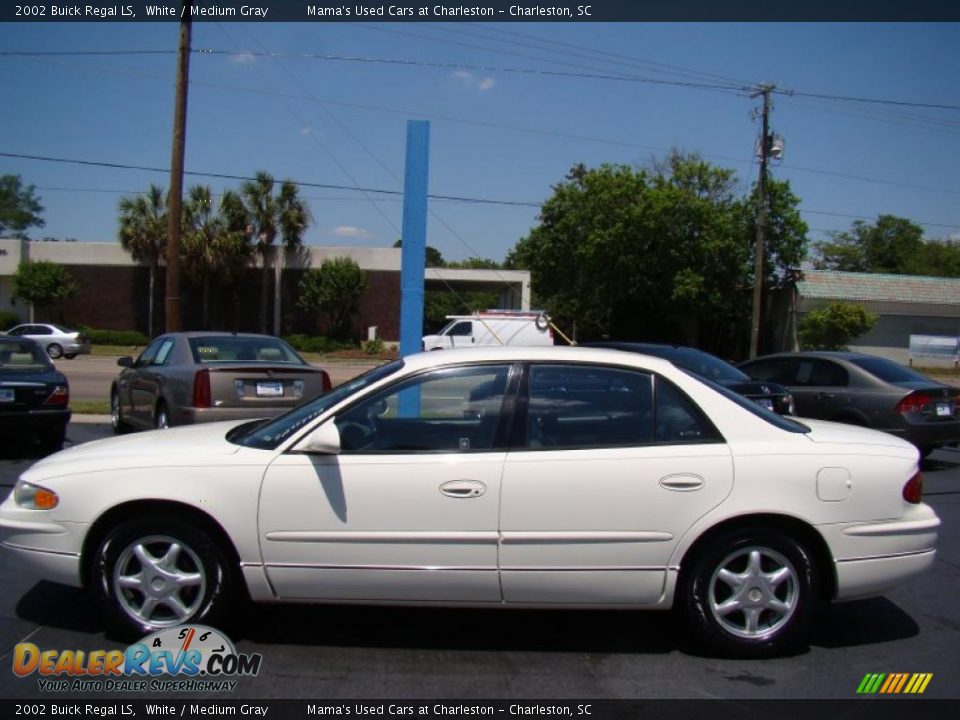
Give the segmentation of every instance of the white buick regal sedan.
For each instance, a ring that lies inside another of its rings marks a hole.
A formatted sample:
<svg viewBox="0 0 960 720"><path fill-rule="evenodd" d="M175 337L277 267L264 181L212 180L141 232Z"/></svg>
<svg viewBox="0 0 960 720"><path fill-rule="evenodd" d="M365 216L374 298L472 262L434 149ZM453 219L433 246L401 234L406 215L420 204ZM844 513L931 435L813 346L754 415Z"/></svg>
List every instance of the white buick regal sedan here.
<svg viewBox="0 0 960 720"><path fill-rule="evenodd" d="M126 634L145 633L188 622L216 624L238 600L499 607L677 609L702 642L721 654L763 657L802 643L812 615L822 603L878 594L932 566L940 520L922 501L918 451L893 435L847 425L784 418L657 358L605 349L510 347L419 354L382 366L276 419L186 427L97 441L52 455L27 470L0 509L1 544L48 580L95 589L104 599L110 616Z"/></svg>

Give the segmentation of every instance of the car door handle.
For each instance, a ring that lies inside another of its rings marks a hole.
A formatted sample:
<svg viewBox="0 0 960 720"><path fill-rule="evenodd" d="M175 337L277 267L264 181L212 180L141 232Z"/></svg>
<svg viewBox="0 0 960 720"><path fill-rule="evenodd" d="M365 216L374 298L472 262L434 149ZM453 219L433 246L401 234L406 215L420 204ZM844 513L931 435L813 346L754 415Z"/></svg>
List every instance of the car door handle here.
<svg viewBox="0 0 960 720"><path fill-rule="evenodd" d="M479 481L471 480L454 480L443 483L439 488L441 493L449 497L458 498L465 498L478 497L482 495L486 492L486 488L485 484Z"/></svg>
<svg viewBox="0 0 960 720"><path fill-rule="evenodd" d="M704 486L705 482L703 478L699 476L690 474L677 474L664 477L661 479L659 484L665 489L684 492L699 490Z"/></svg>

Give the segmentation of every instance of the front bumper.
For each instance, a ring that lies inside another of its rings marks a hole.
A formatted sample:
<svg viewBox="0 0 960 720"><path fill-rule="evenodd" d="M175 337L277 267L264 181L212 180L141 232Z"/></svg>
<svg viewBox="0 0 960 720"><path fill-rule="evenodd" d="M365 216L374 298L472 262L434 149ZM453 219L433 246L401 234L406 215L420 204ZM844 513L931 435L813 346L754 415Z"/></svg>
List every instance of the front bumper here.
<svg viewBox="0 0 960 720"><path fill-rule="evenodd" d="M48 511L32 511L17 507L11 494L0 508L0 548L19 565L32 574L46 580L78 587L83 585L81 574L80 550L90 524L84 523L58 522L51 519Z"/></svg>

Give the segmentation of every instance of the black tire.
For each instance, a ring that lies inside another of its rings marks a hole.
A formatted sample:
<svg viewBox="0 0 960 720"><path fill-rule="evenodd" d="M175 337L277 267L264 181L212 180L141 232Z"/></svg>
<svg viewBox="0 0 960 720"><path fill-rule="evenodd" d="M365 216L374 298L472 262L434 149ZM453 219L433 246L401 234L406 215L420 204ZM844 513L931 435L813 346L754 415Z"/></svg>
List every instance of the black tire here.
<svg viewBox="0 0 960 720"><path fill-rule="evenodd" d="M63 354L62 348L58 343L53 343L47 346L47 350L48 356L52 359L59 359Z"/></svg>
<svg viewBox="0 0 960 720"><path fill-rule="evenodd" d="M154 417L154 427L157 429L166 429L170 427L170 418L168 409L164 401L160 400L157 404Z"/></svg>
<svg viewBox="0 0 960 720"><path fill-rule="evenodd" d="M729 532L713 539L692 560L692 565L681 572L678 603L691 630L707 646L725 657L758 658L778 655L796 647L804 641L811 618L820 601L820 583L818 570L810 551L800 543L779 531L761 528L751 528Z"/></svg>
<svg viewBox="0 0 960 720"><path fill-rule="evenodd" d="M122 406L118 391L113 388L110 398L110 407L111 423L112 429L115 434L122 434L127 432L131 428L123 418L122 411Z"/></svg>
<svg viewBox="0 0 960 720"><path fill-rule="evenodd" d="M224 616L226 600L231 594L233 575L225 554L215 541L199 527L176 520L147 516L130 519L110 531L98 549L94 565L95 576L93 582L101 598L111 634L119 638L136 638L161 629L187 623L215 625ZM142 558L152 561L147 565Z"/></svg>

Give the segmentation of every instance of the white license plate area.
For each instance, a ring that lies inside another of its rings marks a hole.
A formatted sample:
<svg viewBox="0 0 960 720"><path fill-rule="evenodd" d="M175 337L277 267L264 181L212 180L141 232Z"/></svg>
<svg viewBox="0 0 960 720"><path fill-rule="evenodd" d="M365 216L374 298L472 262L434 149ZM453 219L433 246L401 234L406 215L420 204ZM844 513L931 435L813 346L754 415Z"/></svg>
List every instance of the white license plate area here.
<svg viewBox="0 0 960 720"><path fill-rule="evenodd" d="M939 417L949 417L953 415L951 403L936 403L936 415Z"/></svg>
<svg viewBox="0 0 960 720"><path fill-rule="evenodd" d="M768 410L773 411L774 409L774 404L772 400L764 398L759 398L756 402L760 405Z"/></svg>
<svg viewBox="0 0 960 720"><path fill-rule="evenodd" d="M14 389L10 388L0 388L0 402L4 402L9 403L15 402L15 393Z"/></svg>
<svg viewBox="0 0 960 720"><path fill-rule="evenodd" d="M283 384L280 382L257 382L256 387L256 395L259 397L283 397Z"/></svg>

